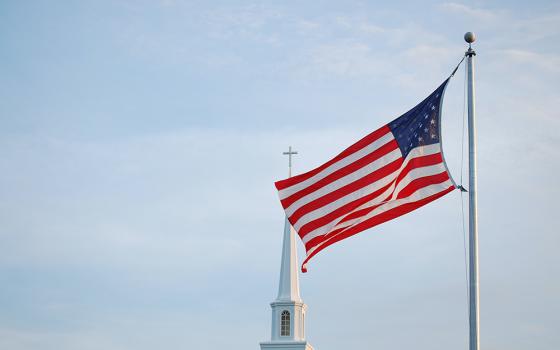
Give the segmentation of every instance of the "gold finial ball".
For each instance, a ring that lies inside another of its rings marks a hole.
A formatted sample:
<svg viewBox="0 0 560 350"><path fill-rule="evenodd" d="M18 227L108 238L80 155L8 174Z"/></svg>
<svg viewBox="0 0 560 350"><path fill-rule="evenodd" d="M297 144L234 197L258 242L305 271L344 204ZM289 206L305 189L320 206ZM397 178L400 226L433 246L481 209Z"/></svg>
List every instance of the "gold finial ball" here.
<svg viewBox="0 0 560 350"><path fill-rule="evenodd" d="M470 44L474 42L476 39L476 38L475 34L471 32L467 32L464 36L464 40L468 43Z"/></svg>

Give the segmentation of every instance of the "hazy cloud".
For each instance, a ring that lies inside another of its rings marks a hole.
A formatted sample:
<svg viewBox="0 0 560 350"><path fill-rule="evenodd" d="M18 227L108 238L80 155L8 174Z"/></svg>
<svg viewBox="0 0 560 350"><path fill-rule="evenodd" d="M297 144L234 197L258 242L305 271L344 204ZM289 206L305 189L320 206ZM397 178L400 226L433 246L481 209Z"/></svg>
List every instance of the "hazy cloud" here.
<svg viewBox="0 0 560 350"><path fill-rule="evenodd" d="M0 88L0 135L0 349L149 349L167 347L254 349L271 335L269 302L276 296L283 218L272 182L286 176L286 159L280 154L290 145L300 152L294 161L295 173L316 167L361 137L414 106L451 73L467 48L461 37L467 29L477 32L476 81L478 125L482 343L489 349L553 349L558 343L560 240L554 221L560 187L553 185L560 169L558 95L559 66L558 11L537 3L500 3L480 8L458 3L411 4L391 3L381 4L328 2L267 4L164 1L155 3L141 2L74 3L70 5L2 3L0 39L5 50L0 66L5 82ZM330 247L310 262L308 274L301 276L302 296L308 304L307 337L317 350L359 347L434 349L447 349L465 346L467 330L464 248L460 196L457 191L413 213ZM456 180L461 178L463 67L451 81L445 97L443 135L446 158Z"/></svg>

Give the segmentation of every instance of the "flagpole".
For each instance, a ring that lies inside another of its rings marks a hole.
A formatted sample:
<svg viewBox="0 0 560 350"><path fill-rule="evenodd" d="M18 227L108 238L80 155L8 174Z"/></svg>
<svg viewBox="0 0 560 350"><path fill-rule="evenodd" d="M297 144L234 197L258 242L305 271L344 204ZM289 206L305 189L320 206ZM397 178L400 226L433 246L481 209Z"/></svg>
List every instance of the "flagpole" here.
<svg viewBox="0 0 560 350"><path fill-rule="evenodd" d="M477 176L476 143L475 112L474 68L473 63L476 54L470 45L477 39L473 33L469 32L464 35L465 42L469 43L469 47L465 54L467 59L467 84L468 106L468 128L469 150L469 252L469 350L479 350L479 277L478 254L478 231L477 208Z"/></svg>

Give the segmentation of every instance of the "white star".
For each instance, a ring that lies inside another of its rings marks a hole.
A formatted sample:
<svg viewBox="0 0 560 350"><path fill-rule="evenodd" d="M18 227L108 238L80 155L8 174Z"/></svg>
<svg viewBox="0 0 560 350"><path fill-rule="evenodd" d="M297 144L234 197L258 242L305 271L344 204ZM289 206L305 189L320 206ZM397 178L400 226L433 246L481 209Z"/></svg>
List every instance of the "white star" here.
<svg viewBox="0 0 560 350"><path fill-rule="evenodd" d="M430 130L428 128L424 128L424 132L428 133L427 132Z"/></svg>
<svg viewBox="0 0 560 350"><path fill-rule="evenodd" d="M422 142L420 141L423 141L423 139L424 138L420 137L419 136L418 141Z"/></svg>
<svg viewBox="0 0 560 350"><path fill-rule="evenodd" d="M433 125L435 124L435 119L433 119L429 122Z"/></svg>
<svg viewBox="0 0 560 350"><path fill-rule="evenodd" d="M435 140L436 136L435 134L431 134L430 136L433 140L434 138Z"/></svg>
<svg viewBox="0 0 560 350"><path fill-rule="evenodd" d="M431 109L434 110L435 110L435 106L432 106Z"/></svg>

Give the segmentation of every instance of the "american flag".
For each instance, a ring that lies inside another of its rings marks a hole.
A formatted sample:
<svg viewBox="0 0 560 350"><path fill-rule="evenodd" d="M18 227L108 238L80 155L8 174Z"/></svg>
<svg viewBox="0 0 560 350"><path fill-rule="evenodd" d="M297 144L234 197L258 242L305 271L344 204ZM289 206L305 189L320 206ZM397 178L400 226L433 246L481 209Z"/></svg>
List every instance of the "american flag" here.
<svg viewBox="0 0 560 350"><path fill-rule="evenodd" d="M442 152L440 127L442 98L449 79L447 79L428 97L409 111L391 122L366 136L326 163L310 171L275 183L283 207L289 220L304 243L307 256L302 265L302 271L306 272L306 263L316 254L332 244L387 221L401 216L451 192L456 186L449 173Z"/></svg>

